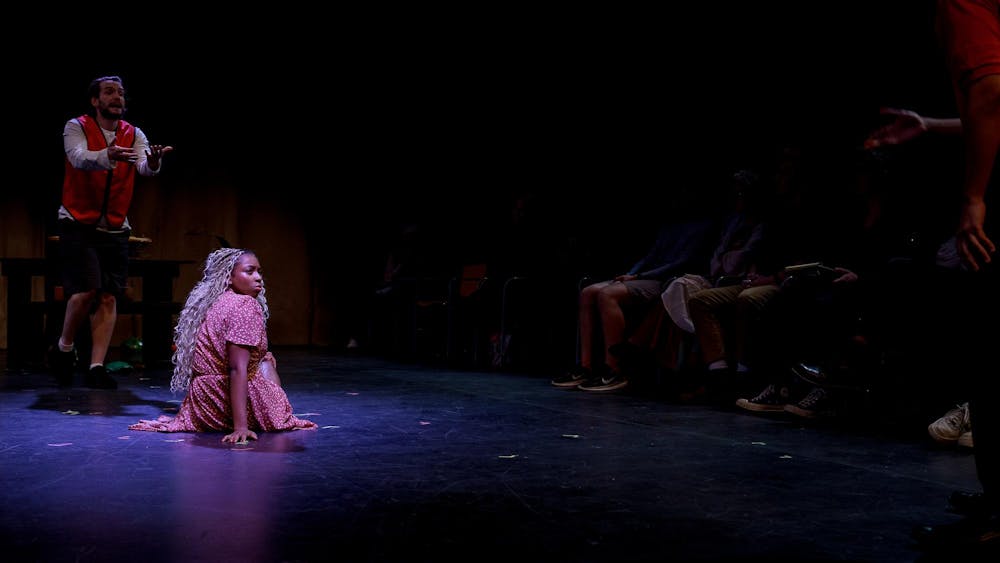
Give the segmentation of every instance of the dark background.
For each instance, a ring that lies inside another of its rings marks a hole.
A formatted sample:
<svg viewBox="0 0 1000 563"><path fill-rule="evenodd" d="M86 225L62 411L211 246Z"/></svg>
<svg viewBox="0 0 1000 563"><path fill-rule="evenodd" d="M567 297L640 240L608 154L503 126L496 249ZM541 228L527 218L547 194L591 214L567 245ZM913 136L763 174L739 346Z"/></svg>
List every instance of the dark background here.
<svg viewBox="0 0 1000 563"><path fill-rule="evenodd" d="M252 190L280 189L296 200L324 195L351 217L452 204L490 203L501 194L526 187L559 195L567 206L588 200L603 211L622 202L625 212L649 213L648 197L670 201L669 191L708 182L738 166L758 162L770 145L788 137L831 137L858 144L882 104L943 113L953 107L942 64L931 34L931 1L873 1L815 5L809 2L714 3L701 7L667 5L656 10L571 7L564 10L386 11L361 14L332 10L328 16L292 10L260 13L156 14L156 25L117 24L118 39L98 48L99 25L62 38L50 55L12 56L15 123L25 118L32 158L58 162L61 158L59 131L66 119L88 109L84 92L89 79L102 74L121 74L128 90L129 118L145 130L153 142L175 145L173 174L200 174L222 166ZM608 186L631 197L589 199L580 193ZM61 165L47 167L60 179Z"/></svg>
<svg viewBox="0 0 1000 563"><path fill-rule="evenodd" d="M230 6L151 10L149 14L92 13L56 26L46 17L18 22L29 41L7 39L8 109L15 147L3 199L25 205L29 215L55 219L63 168L60 132L66 120L87 110L86 85L97 75L120 74L128 92L128 119L141 127L153 143L171 144L169 183L178 184L216 176L235 185L244 201L265 200L288 221L306 225L312 273L328 278L377 276L389 243L401 224L414 220L431 225L449 242L448 259L473 253L493 241L509 216L512 196L533 192L539 220L549 235L570 238L583 256L572 273L619 274L647 251L656 227L686 193L715 193L736 168L768 164L776 147L789 140L855 148L879 121L879 106L905 107L930 115L953 115L954 103L932 30L932 0L825 3L799 2L670 3L653 7L580 5L546 8L531 6L316 8L274 4L259 12Z"/></svg>

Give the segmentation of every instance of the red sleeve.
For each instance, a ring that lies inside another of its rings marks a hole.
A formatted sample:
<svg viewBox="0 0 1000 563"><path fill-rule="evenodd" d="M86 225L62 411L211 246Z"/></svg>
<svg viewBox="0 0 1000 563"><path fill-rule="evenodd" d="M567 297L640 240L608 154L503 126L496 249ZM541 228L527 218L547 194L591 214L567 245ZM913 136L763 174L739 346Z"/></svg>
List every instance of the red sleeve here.
<svg viewBox="0 0 1000 563"><path fill-rule="evenodd" d="M1000 74L1000 0L939 0L937 19L938 30L947 58L947 62L955 84L963 88L987 75Z"/></svg>

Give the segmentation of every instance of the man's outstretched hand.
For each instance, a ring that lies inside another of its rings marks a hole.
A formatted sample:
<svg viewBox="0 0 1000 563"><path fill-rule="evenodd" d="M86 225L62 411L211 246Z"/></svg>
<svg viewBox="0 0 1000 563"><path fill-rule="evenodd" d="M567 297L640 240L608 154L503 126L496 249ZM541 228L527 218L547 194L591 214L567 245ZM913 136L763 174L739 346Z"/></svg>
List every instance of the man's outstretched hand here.
<svg viewBox="0 0 1000 563"><path fill-rule="evenodd" d="M157 145L151 145L146 149L147 161L150 168L154 170L159 170L161 160L162 156L174 150L173 146Z"/></svg>
<svg viewBox="0 0 1000 563"><path fill-rule="evenodd" d="M892 108L882 108L879 113L884 116L892 116L893 120L888 124L877 129L871 133L864 143L865 149L870 149L885 145L897 145L913 139L928 131L926 120L914 111Z"/></svg>

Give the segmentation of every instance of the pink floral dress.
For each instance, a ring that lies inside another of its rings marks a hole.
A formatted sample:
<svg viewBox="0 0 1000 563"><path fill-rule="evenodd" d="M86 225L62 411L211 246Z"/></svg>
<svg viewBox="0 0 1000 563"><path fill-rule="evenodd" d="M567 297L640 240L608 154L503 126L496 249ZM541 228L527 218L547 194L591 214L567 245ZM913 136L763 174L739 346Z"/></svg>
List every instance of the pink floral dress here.
<svg viewBox="0 0 1000 563"><path fill-rule="evenodd" d="M295 417L286 394L282 388L259 372L260 363L267 351L266 327L261 307L252 296L225 291L209 309L197 335L192 378L188 390L176 417L162 416L155 420L142 420L128 427L132 430L174 432L228 431L233 429L226 347L228 342L252 348L248 369L248 427L252 430L272 431L317 428L315 423Z"/></svg>

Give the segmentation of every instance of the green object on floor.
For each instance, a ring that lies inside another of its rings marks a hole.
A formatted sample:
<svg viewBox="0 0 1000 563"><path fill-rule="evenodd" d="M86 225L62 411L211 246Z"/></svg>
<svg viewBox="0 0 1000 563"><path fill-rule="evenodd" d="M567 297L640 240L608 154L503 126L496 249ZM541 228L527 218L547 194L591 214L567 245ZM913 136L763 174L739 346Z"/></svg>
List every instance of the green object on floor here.
<svg viewBox="0 0 1000 563"><path fill-rule="evenodd" d="M122 342L122 349L121 358L125 361L137 366L142 366L143 362L142 350L143 346L142 340L136 337L131 337Z"/></svg>
<svg viewBox="0 0 1000 563"><path fill-rule="evenodd" d="M129 363L121 361L114 361L114 362L107 363L105 367L108 372L116 372L124 370L129 370L133 367Z"/></svg>

